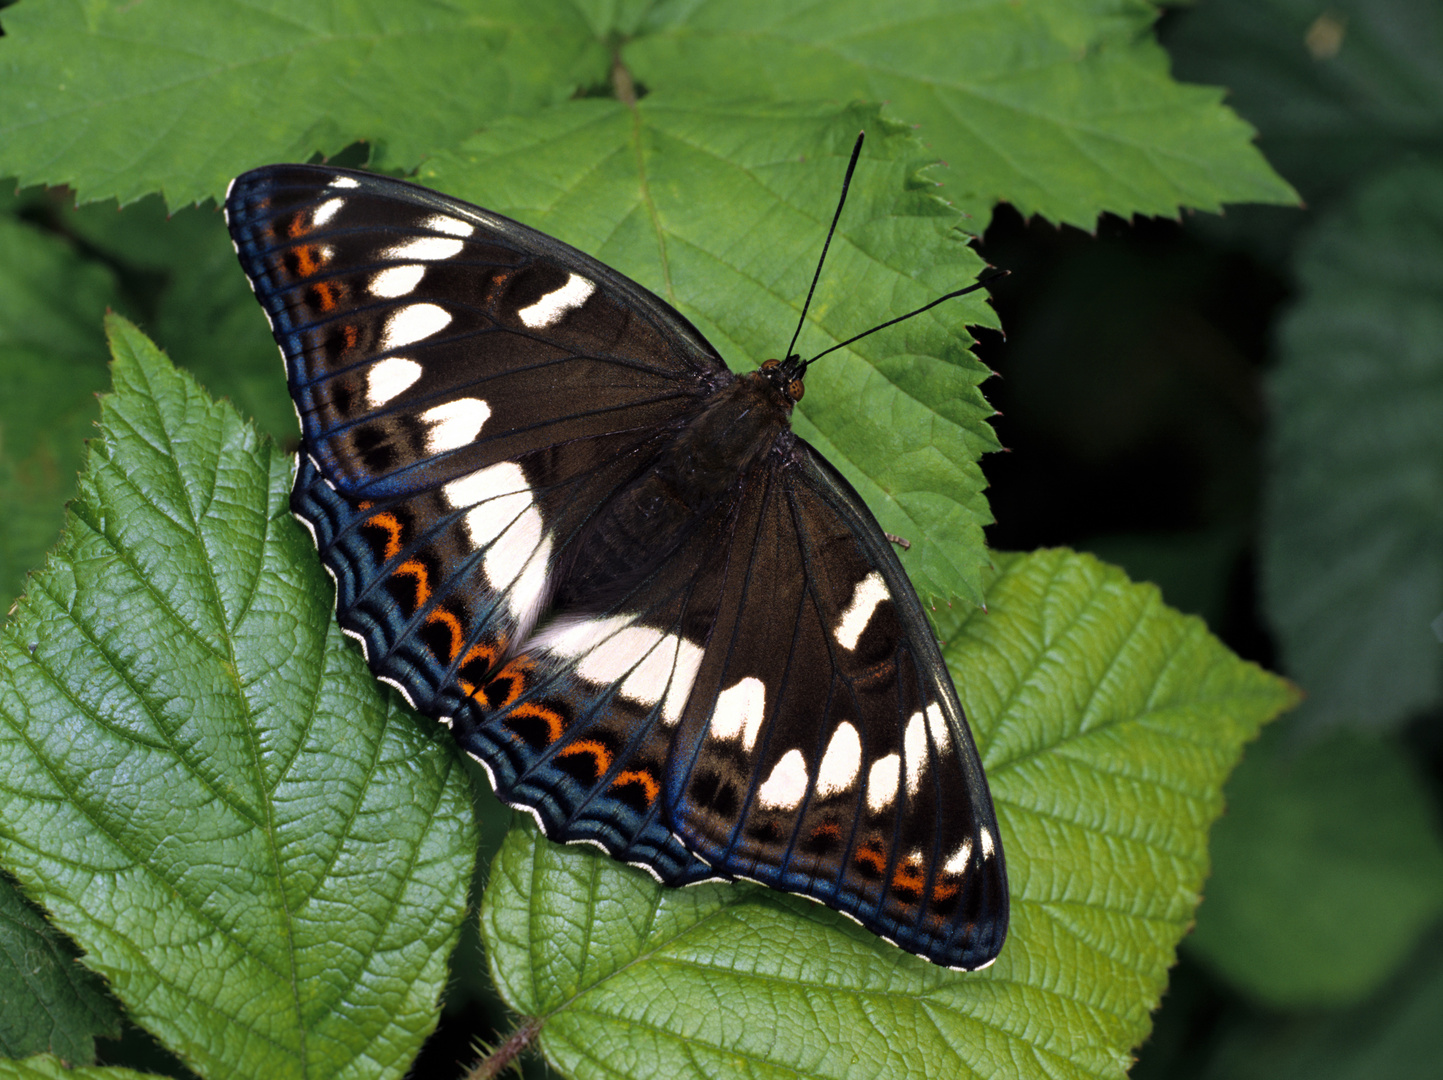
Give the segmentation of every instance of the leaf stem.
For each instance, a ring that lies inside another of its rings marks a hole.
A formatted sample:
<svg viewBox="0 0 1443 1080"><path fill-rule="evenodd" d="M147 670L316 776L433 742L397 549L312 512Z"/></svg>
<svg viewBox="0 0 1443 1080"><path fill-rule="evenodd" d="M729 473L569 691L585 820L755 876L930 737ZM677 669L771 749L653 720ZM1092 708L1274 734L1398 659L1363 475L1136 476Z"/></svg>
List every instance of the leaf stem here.
<svg viewBox="0 0 1443 1080"><path fill-rule="evenodd" d="M611 80L614 94L619 101L630 109L635 107L637 103L637 97L634 80L622 59L620 49L614 47L612 54Z"/></svg>
<svg viewBox="0 0 1443 1080"><path fill-rule="evenodd" d="M473 1064L465 1074L465 1080L493 1080L507 1068L513 1065L520 1054L532 1043L543 1027L543 1018L528 1017L498 1046L492 1049L481 1059Z"/></svg>

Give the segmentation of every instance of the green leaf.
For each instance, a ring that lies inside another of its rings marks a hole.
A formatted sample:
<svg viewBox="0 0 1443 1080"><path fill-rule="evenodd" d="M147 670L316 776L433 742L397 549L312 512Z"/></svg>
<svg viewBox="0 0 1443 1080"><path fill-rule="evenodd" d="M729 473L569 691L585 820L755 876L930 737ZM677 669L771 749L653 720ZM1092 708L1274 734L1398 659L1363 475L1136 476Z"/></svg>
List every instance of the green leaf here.
<svg viewBox="0 0 1443 1080"><path fill-rule="evenodd" d="M1288 1019L1270 1015L1253 1018L1224 1031L1221 1046L1203 1075L1208 1080L1399 1080L1436 1076L1443 1057L1443 963L1443 935L1434 934L1399 980L1361 1007Z"/></svg>
<svg viewBox="0 0 1443 1080"><path fill-rule="evenodd" d="M116 1037L120 1034L120 1014L98 979L78 964L75 950L28 904L10 881L0 875L0 1003L0 1056L19 1058L47 1050L69 1064L91 1064L95 1058L94 1040L97 1036Z"/></svg>
<svg viewBox="0 0 1443 1080"><path fill-rule="evenodd" d="M331 589L287 507L291 463L226 406L209 401L127 322L111 319L115 392L102 401L102 438L93 444L61 544L20 602L0 642L0 860L82 950L135 1020L206 1077L401 1076L433 1023L449 950L457 937L475 845L468 791L455 749L388 696L384 700L330 617Z"/></svg>
<svg viewBox="0 0 1443 1080"><path fill-rule="evenodd" d="M284 364L278 352L267 321L239 267L222 215L213 207L206 206L180 211L171 220L186 219L191 241L166 266L169 280L159 299L153 337L177 363L186 366L212 395L229 397L244 415L250 416L265 433L291 446L299 436L298 420L287 389Z"/></svg>
<svg viewBox="0 0 1443 1080"><path fill-rule="evenodd" d="M71 1068L59 1059L50 1055L39 1055L21 1060L10 1060L0 1059L0 1080L155 1080L154 1075L138 1072L127 1068L107 1067L91 1067Z"/></svg>
<svg viewBox="0 0 1443 1080"><path fill-rule="evenodd" d="M577 88L604 80L608 57L565 0L491 0L472 9L439 0L290 3L284 0L196 4L187 0L158 0L146 4L95 0L84 4L24 3L7 12L0 54L0 175L18 175L22 183L70 184L82 201L115 197L123 204L160 190L172 208L221 194L232 175L264 161L306 159L316 152L333 153L358 140L370 141L377 162L408 170L435 147L452 144L488 118L565 99Z"/></svg>
<svg viewBox="0 0 1443 1080"><path fill-rule="evenodd" d="M267 321L238 267L222 213L215 206L186 207L168 216L162 199L154 195L119 209L114 202L92 203L74 209L48 205L47 225L73 238L118 271L136 298L134 306L152 315L150 334L176 364L187 367L212 395L228 397L265 432L285 444L299 437L295 412L286 389L283 370ZM97 351L104 351L96 332Z"/></svg>
<svg viewBox="0 0 1443 1080"><path fill-rule="evenodd" d="M1091 229L1099 213L1176 215L1180 206L1217 211L1225 201L1297 202L1295 192L1271 170L1251 142L1252 130L1221 104L1222 90L1176 83L1150 30L1158 10L1151 4L1103 0L981 4L956 0L898 0L882 5L864 1L780 4L772 0L688 0L659 5L648 32L625 46L622 55L637 77L653 91L705 93L720 97L763 95L772 100L865 100L889 102L890 116L918 124L931 148L954 167L946 192L984 227L996 202L1006 200L1023 213Z"/></svg>
<svg viewBox="0 0 1443 1080"><path fill-rule="evenodd" d="M1329 193L1338 193L1372 173L1411 157L1443 154L1443 10L1438 5L1407 0L1209 0L1180 18L1168 41L1180 76L1228 86L1230 104L1261 132L1262 145L1277 168L1301 188L1311 203Z"/></svg>
<svg viewBox="0 0 1443 1080"><path fill-rule="evenodd" d="M657 93L630 110L613 101L580 100L515 121L500 121L452 154L440 154L422 167L422 181L512 216L573 244L633 277L680 309L739 371L783 354L796 327L859 125L871 132L798 347L807 357L973 280L982 264L958 230L960 216L934 196L917 174L929 159L920 144L867 108L724 106L669 101ZM991 373L967 351L966 324L997 325L981 294L942 307L831 355L811 369L793 425L853 482L886 529L913 542L902 560L922 597L979 599L988 559L981 528L990 521L977 457L997 446L978 384Z"/></svg>
<svg viewBox="0 0 1443 1080"><path fill-rule="evenodd" d="M1273 731L1250 753L1227 787L1229 812L1215 828L1213 847L1215 867L1189 948L1236 986L1269 1006L1299 1008L1354 1003L1376 990L1415 949L1423 932L1443 914L1443 840L1438 833L1432 796L1399 746L1345 732L1308 748L1287 748L1283 731Z"/></svg>
<svg viewBox="0 0 1443 1080"><path fill-rule="evenodd" d="M513 1009L540 1020L540 1045L558 1070L571 1077L664 1076L671 1080L745 1072L755 1076L978 1076L1123 1077L1148 1026L1207 870L1206 830L1222 808L1220 788L1246 740L1295 697L1286 683L1232 656L1200 623L1166 609L1154 587L1137 585L1087 556L1056 551L1000 558L984 611L945 611L946 653L988 772L1005 843L1013 901L1011 934L997 962L984 973L958 974L927 965L816 904L751 885L707 885L671 891L591 850L551 845L529 827L512 833L495 864L481 913L497 984Z"/></svg>
<svg viewBox="0 0 1443 1080"><path fill-rule="evenodd" d="M23 4L8 14L0 70L0 174L73 186L84 200L116 195L123 203L161 189L172 207L220 193L227 178L251 164L334 152L358 139L372 143L378 164L405 169L485 123L561 101L606 82L610 42L650 91L769 102L888 100L898 119L922 124L930 144L959 170L952 197L984 223L998 199L1058 221L1091 227L1099 212L1175 214L1180 206L1213 210L1230 201L1294 202L1295 197L1250 144L1251 130L1220 104L1220 90L1176 84L1150 32L1155 6L1111 1L979 5L958 0L909 0L880 7L859 0L827 5L769 0L572 5L560 0L503 0L474 13L432 0L366 5L194 4L173 0L136 5L98 0L84 6Z"/></svg>
<svg viewBox="0 0 1443 1080"><path fill-rule="evenodd" d="M1281 359L1269 383L1276 425L1266 494L1263 563L1264 596L1288 671L1310 696L1303 713L1312 724L1396 725L1443 699L1443 653L1430 627L1443 601L1443 342L1443 165L1404 167L1366 186L1350 204L1318 222L1296 257L1302 295L1280 328Z"/></svg>
<svg viewBox="0 0 1443 1080"><path fill-rule="evenodd" d="M116 303L117 286L112 272L77 253L70 242L0 214L0 508L0 607L22 591L25 573L37 567L60 530L65 500L72 494L81 460L82 440L91 434L97 413L93 394L105 386L105 346L98 324L108 305Z"/></svg>

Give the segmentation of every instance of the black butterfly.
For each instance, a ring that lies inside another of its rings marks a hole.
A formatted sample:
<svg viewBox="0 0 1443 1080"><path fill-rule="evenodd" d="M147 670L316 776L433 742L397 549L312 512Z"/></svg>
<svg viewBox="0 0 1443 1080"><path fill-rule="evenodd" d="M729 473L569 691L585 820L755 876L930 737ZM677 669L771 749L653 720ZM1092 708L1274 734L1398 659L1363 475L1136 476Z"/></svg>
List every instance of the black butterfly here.
<svg viewBox="0 0 1443 1080"><path fill-rule="evenodd" d="M273 326L304 433L291 504L336 581L339 624L361 643L374 673L448 728L508 804L529 810L552 839L591 843L673 885L741 877L819 900L907 950L949 967L975 970L997 957L1007 928L1008 900L1003 855L988 788L955 691L922 608L885 535L850 484L788 425L806 364L793 354L738 378L688 320L639 284L567 245L502 216L398 180L333 168L281 164L248 172L230 185L225 213L242 265Z"/></svg>

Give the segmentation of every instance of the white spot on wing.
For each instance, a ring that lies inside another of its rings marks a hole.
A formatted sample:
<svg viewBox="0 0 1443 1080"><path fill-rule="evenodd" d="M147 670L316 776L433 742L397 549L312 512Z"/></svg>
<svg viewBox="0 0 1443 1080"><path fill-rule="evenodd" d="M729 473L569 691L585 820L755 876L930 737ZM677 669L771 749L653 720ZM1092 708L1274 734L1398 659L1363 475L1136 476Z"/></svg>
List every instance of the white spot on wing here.
<svg viewBox="0 0 1443 1080"><path fill-rule="evenodd" d="M860 773L861 757L861 745L857 730L851 722L843 721L836 728L830 740L818 771L817 793L820 798L844 792L852 787Z"/></svg>
<svg viewBox="0 0 1443 1080"><path fill-rule="evenodd" d="M388 319L380 347L380 352L403 347L429 337L447 326L452 320L451 314L438 305L427 303L409 305L394 312Z"/></svg>
<svg viewBox="0 0 1443 1080"><path fill-rule="evenodd" d="M950 732L940 705L935 702L927 706L926 713L929 731L939 756L946 755L950 750Z"/></svg>
<svg viewBox="0 0 1443 1080"><path fill-rule="evenodd" d="M758 678L748 676L719 694L710 723L710 736L726 741L741 736L744 749L749 752L753 749L765 714L765 686Z"/></svg>
<svg viewBox="0 0 1443 1080"><path fill-rule="evenodd" d="M421 365L412 360L400 357L389 357L375 363L367 373L367 394L369 407L376 408L385 404L402 393L417 381L422 373Z"/></svg>
<svg viewBox="0 0 1443 1080"><path fill-rule="evenodd" d="M757 790L758 803L762 809L792 810L800 804L805 794L808 781L805 760L799 749L791 749L777 762L768 778Z"/></svg>
<svg viewBox="0 0 1443 1080"><path fill-rule="evenodd" d="M432 236L417 236L386 249L381 253L381 258L403 262L428 261L438 261L451 258L460 253L465 243L460 239Z"/></svg>
<svg viewBox="0 0 1443 1080"><path fill-rule="evenodd" d="M508 598L508 603L517 619L521 636L528 634L540 613L545 597L549 575L552 544L551 536L547 534L517 579Z"/></svg>
<svg viewBox="0 0 1443 1080"><path fill-rule="evenodd" d="M855 649L862 634L879 604L890 598L880 573L874 571L861 580L855 588L851 601L838 623L834 633L839 644L850 651Z"/></svg>
<svg viewBox="0 0 1443 1080"><path fill-rule="evenodd" d="M965 872L970 861L972 852L972 842L970 838L966 838L943 865L943 872L950 875L957 875Z"/></svg>
<svg viewBox="0 0 1443 1080"><path fill-rule="evenodd" d="M982 860L985 860L993 855L995 850L993 837L987 828L984 826L979 828L979 836Z"/></svg>
<svg viewBox="0 0 1443 1080"><path fill-rule="evenodd" d="M313 212L310 224L312 228L317 228L328 223L341 208L345 200L338 198L331 198L320 204Z"/></svg>
<svg viewBox="0 0 1443 1080"><path fill-rule="evenodd" d="M335 189L353 189L359 187L359 182L354 178L346 176L336 176L330 182L328 186Z"/></svg>
<svg viewBox="0 0 1443 1080"><path fill-rule="evenodd" d="M519 623L518 636L524 638L534 624L544 598L549 574L553 538L544 532L544 525L521 467L513 462L503 462L477 471L444 485L442 495L452 508L469 508L464 520L468 536L477 548L488 548L481 565L489 583L498 591L508 590L507 603ZM480 399L464 399L484 406Z"/></svg>
<svg viewBox="0 0 1443 1080"><path fill-rule="evenodd" d="M464 238L471 236L475 230L475 226L467 221L443 215L433 215L423 223L424 227L437 232L441 232L453 236Z"/></svg>
<svg viewBox="0 0 1443 1080"><path fill-rule="evenodd" d="M679 721L702 661L703 649L678 635L671 635L677 642L677 651L672 680L668 687L662 711L663 721L670 726Z"/></svg>
<svg viewBox="0 0 1443 1080"><path fill-rule="evenodd" d="M699 669L703 650L681 636L634 624L632 617L623 615L597 619L580 619L553 624L525 646L528 651L536 647L567 658L577 659L576 674L590 683L604 685L620 681L618 693L629 700L648 707L662 701L662 719L668 726L678 721Z"/></svg>
<svg viewBox="0 0 1443 1080"><path fill-rule="evenodd" d="M474 472L446 484L441 491L451 507L458 509L472 506L502 497L519 494L524 495L526 503L530 501L530 489L522 469L515 462L503 462ZM497 534L493 532L486 539Z"/></svg>
<svg viewBox="0 0 1443 1080"><path fill-rule="evenodd" d="M670 726L678 721L700 665L702 650L678 635L666 633L618 687L621 695L646 707L662 700L662 720Z"/></svg>
<svg viewBox="0 0 1443 1080"><path fill-rule="evenodd" d="M396 298L410 294L420 282L426 271L425 265L412 264L390 267L380 271L372 278L369 288L372 295L382 298Z"/></svg>
<svg viewBox="0 0 1443 1080"><path fill-rule="evenodd" d="M427 435L427 453L435 454L459 448L474 440L491 414L490 406L484 400L477 398L461 398L443 403L421 413L418 418L429 425L431 429Z"/></svg>
<svg viewBox="0 0 1443 1080"><path fill-rule="evenodd" d="M897 754L893 753L875 761L869 771L866 797L868 808L872 813L880 813L893 803L896 796L900 771L900 761Z"/></svg>
<svg viewBox="0 0 1443 1080"><path fill-rule="evenodd" d="M506 589L522 574L531 558L541 545L543 532L541 518L534 506L528 506L498 536L485 555L483 565L488 580L497 591Z"/></svg>
<svg viewBox="0 0 1443 1080"><path fill-rule="evenodd" d="M569 274L567 282L559 288L545 295L533 304L518 311L518 315L524 324L533 329L549 327L556 323L569 311L580 307L595 290L595 284L573 272Z"/></svg>
<svg viewBox="0 0 1443 1080"><path fill-rule="evenodd" d="M920 786L921 778L927 759L926 754L927 748L926 721L921 711L913 714L908 723L904 738L904 749L906 768L906 791L909 796L915 796Z"/></svg>
<svg viewBox="0 0 1443 1080"><path fill-rule="evenodd" d="M602 641L631 624L632 620L629 616L622 615L596 619L579 619L559 620L542 631L524 647L523 651L539 648L569 659L574 659L589 651Z"/></svg>

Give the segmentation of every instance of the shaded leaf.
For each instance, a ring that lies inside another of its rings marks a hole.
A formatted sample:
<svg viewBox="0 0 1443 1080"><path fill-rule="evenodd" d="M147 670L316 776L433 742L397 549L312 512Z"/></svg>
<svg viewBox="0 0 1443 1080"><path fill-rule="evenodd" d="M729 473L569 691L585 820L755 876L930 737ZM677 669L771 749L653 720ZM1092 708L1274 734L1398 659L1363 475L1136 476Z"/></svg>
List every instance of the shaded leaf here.
<svg viewBox="0 0 1443 1080"><path fill-rule="evenodd" d="M1295 199L1249 143L1251 130L1220 104L1220 91L1175 83L1149 30L1157 9L1146 3L979 5L950 0L914 0L890 5L739 2L571 5L559 0L507 0L466 9L434 2L351 5L191 5L171 0L150 4L22 5L9 15L0 79L0 170L28 182L71 183L84 199L118 196L123 203L161 189L172 207L220 193L227 178L247 166L335 151L360 139L375 146L378 163L403 170L482 125L602 86L610 69L609 42L650 91L768 102L886 100L898 119L922 124L932 147L957 167L954 199L978 217L979 229L999 198L1056 220L1090 227L1099 212L1175 214L1180 206L1215 209L1226 201Z"/></svg>
<svg viewBox="0 0 1443 1080"><path fill-rule="evenodd" d="M1261 145L1273 162L1313 203L1407 157L1443 153L1443 7L1410 0L1210 0L1181 17L1168 42L1180 77L1226 85L1231 106L1261 131Z"/></svg>
<svg viewBox="0 0 1443 1080"><path fill-rule="evenodd" d="M1443 938L1436 933L1394 984L1359 1008L1283 1020L1272 1016L1256 1018L1227 1032L1204 1075L1209 1080L1408 1080L1437 1075L1439 1062L1443 1060L1443 1026L1437 1021L1443 1013Z"/></svg>
<svg viewBox="0 0 1443 1080"><path fill-rule="evenodd" d="M49 926L40 914L27 904L10 881L0 876L0 1004L0 1056L18 1058L49 1051L68 1065L92 1064L95 1059L94 1039L98 1036L116 1037L120 1029L120 1014L98 979L78 963L75 949Z"/></svg>
<svg viewBox="0 0 1443 1080"><path fill-rule="evenodd" d="M222 215L214 205L186 207L167 215L162 198L153 195L119 209L113 201L70 207L55 199L46 208L49 227L71 237L120 274L136 307L153 316L145 328L176 364L187 367L212 395L227 397L283 445L298 438L297 421L285 387L283 368L266 321L242 275L237 272L236 259Z"/></svg>
<svg viewBox="0 0 1443 1080"><path fill-rule="evenodd" d="M1089 557L1058 551L1003 558L987 592L988 612L949 610L946 652L986 765L1004 838L1013 898L1012 931L998 961L984 973L962 974L933 968L814 903L749 885L709 885L673 891L588 849L551 845L529 827L512 833L496 862L483 906L483 932L499 987L513 1009L544 1021L539 1040L549 1059L568 1076L714 1076L742 1069L754 1076L1123 1076L1143 1036L1206 873L1206 830L1221 809L1220 787L1247 739L1294 698L1288 685L1229 654L1199 622L1164 608L1155 588L1135 585Z"/></svg>
<svg viewBox="0 0 1443 1080"><path fill-rule="evenodd" d="M1300 717L1314 724L1396 725L1443 698L1443 655L1429 625L1443 605L1443 335L1443 166L1402 168L1366 186L1350 204L1320 221L1298 253L1302 295L1281 326L1280 361L1269 385L1276 417L1265 509L1263 596L1288 670L1310 696Z"/></svg>
<svg viewBox="0 0 1443 1080"><path fill-rule="evenodd" d="M448 952L456 940L475 843L468 792L454 749L389 698L382 702L354 647L345 646L330 614L331 590L287 508L291 464L227 406L210 402L127 322L110 322L116 391L102 402L102 425L59 547L28 589L0 640L0 859L84 951L86 964L104 976L131 1016L205 1076L401 1076L434 1021Z"/></svg>
<svg viewBox="0 0 1443 1080"><path fill-rule="evenodd" d="M916 140L867 109L732 107L666 100L658 93L630 110L613 101L577 101L516 121L500 121L452 154L438 154L421 169L422 181L522 220L581 248L641 282L681 309L738 371L782 355L797 324L859 125L870 134L798 348L807 357L974 280L982 263L957 230L960 218L916 176L929 159ZM998 445L987 420L991 413L977 386L990 372L969 353L965 324L997 325L981 294L951 303L828 357L811 369L793 425L854 483L885 528L914 542L902 559L921 596L978 598L987 561L981 528L990 521L977 458Z"/></svg>
<svg viewBox="0 0 1443 1080"><path fill-rule="evenodd" d="M0 607L20 593L26 573L38 566L60 529L65 501L73 493L84 439L92 434L97 411L93 395L106 384L104 340L98 326L107 306L116 302L117 284L108 269L78 254L70 242L0 214L0 507Z"/></svg>
<svg viewBox="0 0 1443 1080"><path fill-rule="evenodd" d="M1216 826L1213 840L1214 870L1189 948L1234 985L1256 999L1283 1009L1355 1003L1374 991L1413 953L1423 932L1443 914L1443 842L1435 823L1436 810L1424 783L1398 745L1345 733L1305 748L1287 748L1282 731L1269 733L1249 754L1227 787L1228 813Z"/></svg>
<svg viewBox="0 0 1443 1080"><path fill-rule="evenodd" d="M763 95L773 100L858 99L889 102L889 116L919 124L932 151L950 163L946 195L973 215L980 233L997 201L1012 202L1023 213L1091 229L1099 213L1176 215L1180 206L1215 211L1226 201L1297 202L1294 192L1271 170L1251 142L1252 130L1221 104L1222 90L1176 83L1168 73L1168 60L1150 33L1158 10L1150 3L1072 2L980 4L951 0L777 4L771 0L689 0L658 5L647 32L625 46L622 54L639 78L655 91L688 91L724 97Z"/></svg>
<svg viewBox="0 0 1443 1080"><path fill-rule="evenodd" d="M172 208L222 194L229 179L254 164L336 152L358 139L372 142L378 162L406 170L436 147L451 144L489 117L565 99L575 88L605 79L607 56L565 0L497 0L463 5L434 1L294 4L278 0L202 4L171 0L139 4L101 1L82 4L24 4L7 13L0 53L0 175L17 175L23 183L69 184L83 201L114 197L123 204L160 190Z"/></svg>
<svg viewBox="0 0 1443 1080"><path fill-rule="evenodd" d="M90 1066L78 1068L70 1068L56 1057L49 1055L39 1055L21 1060L0 1060L0 1078L18 1080L153 1080L151 1074L138 1072L127 1068Z"/></svg>

